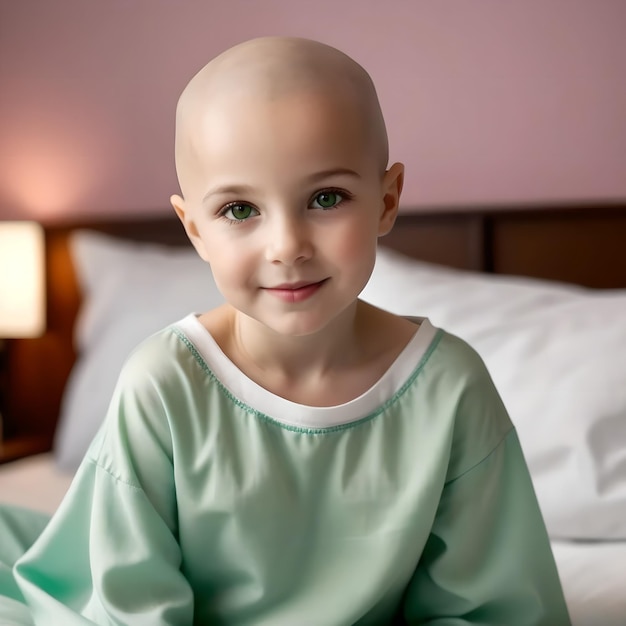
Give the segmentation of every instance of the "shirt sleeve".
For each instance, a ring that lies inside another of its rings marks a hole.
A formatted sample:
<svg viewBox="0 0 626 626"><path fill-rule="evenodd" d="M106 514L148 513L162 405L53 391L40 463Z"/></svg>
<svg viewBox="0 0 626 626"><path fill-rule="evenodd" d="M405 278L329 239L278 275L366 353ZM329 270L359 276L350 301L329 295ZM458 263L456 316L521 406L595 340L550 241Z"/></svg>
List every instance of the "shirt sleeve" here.
<svg viewBox="0 0 626 626"><path fill-rule="evenodd" d="M68 626L95 624L134 626L139 625L193 624L193 593L181 570L182 558L177 536L177 516L171 439L162 399L162 385L145 369L141 359L135 358L123 371L103 426L81 465L66 497L38 540L15 565L15 576L36 625L61 624Z"/></svg>
<svg viewBox="0 0 626 626"><path fill-rule="evenodd" d="M491 453L479 463L445 485L433 527L417 568L406 592L403 609L407 624L431 624L439 626L458 626L466 624L521 626L568 626L570 622L548 537L516 432L512 429Z"/></svg>

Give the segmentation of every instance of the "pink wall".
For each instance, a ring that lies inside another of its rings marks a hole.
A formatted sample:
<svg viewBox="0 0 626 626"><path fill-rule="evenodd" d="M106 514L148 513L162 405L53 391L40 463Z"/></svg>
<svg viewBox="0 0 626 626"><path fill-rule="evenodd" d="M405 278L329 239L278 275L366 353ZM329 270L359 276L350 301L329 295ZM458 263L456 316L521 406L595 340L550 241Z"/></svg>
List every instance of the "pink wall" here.
<svg viewBox="0 0 626 626"><path fill-rule="evenodd" d="M0 3L0 218L29 217L51 220L108 213L160 212L168 210L168 196L177 189L173 163L173 114L177 96L188 79L212 56L240 40L264 34L290 34L313 37L341 48L361 62L374 77L388 122L393 159L406 162L408 174L404 197L404 207L515 201L626 198L626 3L622 0L398 0L319 0L312 2L281 0L233 0L218 2L195 0L53 0L21 0Z"/></svg>

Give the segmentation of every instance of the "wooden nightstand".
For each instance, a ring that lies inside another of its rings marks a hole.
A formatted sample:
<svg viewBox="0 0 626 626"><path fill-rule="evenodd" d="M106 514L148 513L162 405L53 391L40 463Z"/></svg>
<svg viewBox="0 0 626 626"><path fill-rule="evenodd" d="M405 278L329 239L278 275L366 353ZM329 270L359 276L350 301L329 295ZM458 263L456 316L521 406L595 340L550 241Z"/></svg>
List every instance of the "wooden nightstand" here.
<svg viewBox="0 0 626 626"><path fill-rule="evenodd" d="M4 416L8 391L8 375L7 371L8 365L8 360L6 355L7 349L5 340L0 337L0 460L2 457L2 450L4 438Z"/></svg>
<svg viewBox="0 0 626 626"><path fill-rule="evenodd" d="M0 338L0 464L12 461L48 450L51 443L45 438L14 433L8 427L8 408L9 401L8 343Z"/></svg>
<svg viewBox="0 0 626 626"><path fill-rule="evenodd" d="M0 442L0 464L2 464L17 460L21 458L47 451L49 448L49 443L45 438L29 437L24 437L13 438Z"/></svg>

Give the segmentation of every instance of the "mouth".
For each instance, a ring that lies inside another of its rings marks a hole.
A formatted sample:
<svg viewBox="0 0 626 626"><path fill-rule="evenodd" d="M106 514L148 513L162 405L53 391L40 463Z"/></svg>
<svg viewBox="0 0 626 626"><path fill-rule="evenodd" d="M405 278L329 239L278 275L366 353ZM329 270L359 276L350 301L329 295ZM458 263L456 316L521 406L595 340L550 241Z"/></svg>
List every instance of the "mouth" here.
<svg viewBox="0 0 626 626"><path fill-rule="evenodd" d="M285 283L263 289L272 295L286 302L301 302L313 296L329 279L328 278L315 282L302 281L293 283Z"/></svg>

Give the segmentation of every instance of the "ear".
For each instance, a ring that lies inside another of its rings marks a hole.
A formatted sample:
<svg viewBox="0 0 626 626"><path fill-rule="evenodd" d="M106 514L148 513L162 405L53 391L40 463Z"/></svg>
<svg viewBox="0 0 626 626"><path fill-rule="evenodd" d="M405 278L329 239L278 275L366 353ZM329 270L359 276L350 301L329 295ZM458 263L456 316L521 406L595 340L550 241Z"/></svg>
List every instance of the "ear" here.
<svg viewBox="0 0 626 626"><path fill-rule="evenodd" d="M386 172L383 179L383 210L380 217L378 233L379 237L388 234L392 228L395 222L399 207L399 201L403 185L404 177L404 165L401 163L394 163Z"/></svg>
<svg viewBox="0 0 626 626"><path fill-rule="evenodd" d="M188 237L199 255L204 261L208 262L205 248L195 223L191 217L190 212L186 209L184 199L178 195L171 195L170 201L178 217L182 223Z"/></svg>

